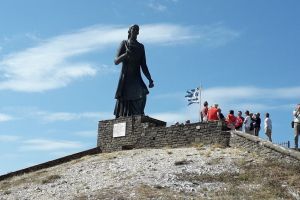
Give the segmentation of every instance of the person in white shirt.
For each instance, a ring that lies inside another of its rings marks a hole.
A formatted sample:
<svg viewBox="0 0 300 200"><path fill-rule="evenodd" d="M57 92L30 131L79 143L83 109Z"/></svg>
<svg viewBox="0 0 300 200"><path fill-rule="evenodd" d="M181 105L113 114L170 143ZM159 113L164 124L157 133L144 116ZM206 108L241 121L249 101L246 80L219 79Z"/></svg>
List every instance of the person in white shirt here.
<svg viewBox="0 0 300 200"><path fill-rule="evenodd" d="M272 122L270 118L269 117L269 113L267 113L265 114L264 127L265 133L267 136L270 142L272 142L272 137L271 139L272 133Z"/></svg>
<svg viewBox="0 0 300 200"><path fill-rule="evenodd" d="M244 132L247 133L251 134L252 130L250 130L250 125L252 121L250 115L249 111L247 109L245 112L245 116L246 115L243 124L244 122Z"/></svg>
<svg viewBox="0 0 300 200"><path fill-rule="evenodd" d="M298 104L297 105L294 111L293 110L294 121L293 119L294 125L294 135L295 145L295 149L298 149L298 140L300 133L300 103Z"/></svg>

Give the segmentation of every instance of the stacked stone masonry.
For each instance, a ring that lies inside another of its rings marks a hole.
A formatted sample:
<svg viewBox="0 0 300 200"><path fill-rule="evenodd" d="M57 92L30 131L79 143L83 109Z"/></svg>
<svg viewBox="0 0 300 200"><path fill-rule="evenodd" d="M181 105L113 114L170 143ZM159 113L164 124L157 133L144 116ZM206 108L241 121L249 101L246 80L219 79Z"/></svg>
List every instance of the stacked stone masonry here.
<svg viewBox="0 0 300 200"><path fill-rule="evenodd" d="M300 166L300 152L277 145L272 143L268 141L255 136L251 135L238 131L232 131L230 141L230 146L232 147L243 148L260 156L266 159L271 160L275 160L284 163Z"/></svg>
<svg viewBox="0 0 300 200"><path fill-rule="evenodd" d="M222 130L223 124L219 122L197 123L167 127L165 122L151 118L147 116L135 116L131 117L127 117L110 120L99 121L98 136L97 146L101 148L102 152L106 152L117 151L125 149L142 148L159 148L168 146L169 147L179 147L191 145L192 143L213 144L218 144L224 146L229 146L230 133ZM113 130L114 124L123 123L126 122L126 127L125 136L119 137L113 137Z"/></svg>
<svg viewBox="0 0 300 200"><path fill-rule="evenodd" d="M220 122L196 123L174 126L167 127L165 122L145 116L136 116L132 117L127 117L110 120L99 121L97 146L104 152L121 151L119 150L138 148L150 148L173 147L179 147L188 146L194 143L200 143L204 145L218 144L227 147L233 147L244 148L251 152L256 153L267 159L273 159L281 162L300 165L300 152L299 152L279 146L260 138L242 132L236 131L229 132L223 130L224 125ZM126 122L125 136L119 137L113 137L113 130L114 124L122 123Z"/></svg>

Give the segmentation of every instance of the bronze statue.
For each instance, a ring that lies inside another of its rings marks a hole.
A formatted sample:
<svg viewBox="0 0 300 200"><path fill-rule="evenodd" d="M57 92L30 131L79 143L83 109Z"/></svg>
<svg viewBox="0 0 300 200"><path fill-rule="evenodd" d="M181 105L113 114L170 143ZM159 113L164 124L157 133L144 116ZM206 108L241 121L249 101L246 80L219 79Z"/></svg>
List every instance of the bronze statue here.
<svg viewBox="0 0 300 200"><path fill-rule="evenodd" d="M149 92L141 76L140 68L141 68L145 76L149 81L149 88L154 87L153 81L149 72L146 62L146 58L145 54L144 45L137 41L137 36L139 33L139 25L134 25L129 28L128 33L128 39L122 41L118 50L114 63L117 65L122 62L122 67L118 85L117 90L115 95L116 103L115 107L114 114L117 118L123 116L144 115L144 110L146 103L146 96Z"/></svg>

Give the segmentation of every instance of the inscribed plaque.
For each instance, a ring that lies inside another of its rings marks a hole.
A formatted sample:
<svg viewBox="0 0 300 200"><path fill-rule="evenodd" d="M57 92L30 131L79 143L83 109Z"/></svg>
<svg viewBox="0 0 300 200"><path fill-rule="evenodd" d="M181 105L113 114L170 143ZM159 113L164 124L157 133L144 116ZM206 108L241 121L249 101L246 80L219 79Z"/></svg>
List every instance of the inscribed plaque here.
<svg viewBox="0 0 300 200"><path fill-rule="evenodd" d="M126 130L126 122L121 122L123 123L118 123L114 124L113 131L113 137L120 137L125 136Z"/></svg>

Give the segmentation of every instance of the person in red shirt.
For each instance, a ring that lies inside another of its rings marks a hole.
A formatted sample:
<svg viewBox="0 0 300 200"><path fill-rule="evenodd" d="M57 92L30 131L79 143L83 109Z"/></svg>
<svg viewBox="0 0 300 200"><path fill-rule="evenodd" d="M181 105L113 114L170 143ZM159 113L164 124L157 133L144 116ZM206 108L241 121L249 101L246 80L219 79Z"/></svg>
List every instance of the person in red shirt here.
<svg viewBox="0 0 300 200"><path fill-rule="evenodd" d="M219 116L218 104L214 104L214 106L209 108L208 110L208 114L207 118L208 116L208 121L215 121L220 119Z"/></svg>
<svg viewBox="0 0 300 200"><path fill-rule="evenodd" d="M242 112L240 111L238 111L238 116L236 118L235 129L239 131L242 131L243 121L244 123L244 117L242 117Z"/></svg>
<svg viewBox="0 0 300 200"><path fill-rule="evenodd" d="M227 126L230 130L234 130L235 129L236 117L234 115L234 111L232 110L230 110L229 113L226 118L225 122Z"/></svg>

